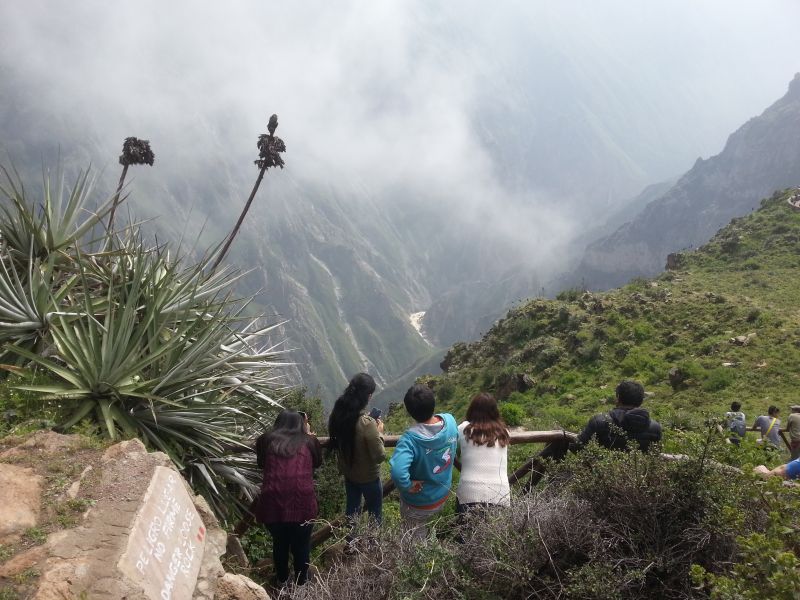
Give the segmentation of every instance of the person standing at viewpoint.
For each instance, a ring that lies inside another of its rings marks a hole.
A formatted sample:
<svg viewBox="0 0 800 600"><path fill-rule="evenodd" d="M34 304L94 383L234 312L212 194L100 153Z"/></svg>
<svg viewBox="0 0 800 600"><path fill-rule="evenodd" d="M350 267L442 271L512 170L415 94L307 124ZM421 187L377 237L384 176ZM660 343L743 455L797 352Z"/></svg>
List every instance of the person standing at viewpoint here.
<svg viewBox="0 0 800 600"><path fill-rule="evenodd" d="M448 413L435 414L435 398L432 390L426 386L418 384L408 390L404 398L405 409L416 422L403 433L390 460L392 478L400 493L400 513L405 524L418 539L426 536L428 523L442 510L448 497L452 483L452 472L457 450L458 430L454 417Z"/></svg>
<svg viewBox="0 0 800 600"><path fill-rule="evenodd" d="M459 425L459 452L461 464L460 478L457 493L457 512L465 513L472 508L495 506L508 506L510 502L510 487L507 472L507 458L510 439L508 429L500 415L497 402L491 394L479 393L472 398L466 413L466 420Z"/></svg>
<svg viewBox="0 0 800 600"><path fill-rule="evenodd" d="M366 413L366 408L376 388L375 380L367 373L359 373L352 378L341 396L337 399L330 416L328 426L330 438L330 448L336 451L339 470L344 475L346 496L346 516L353 517L362 511L362 497L366 511L379 523L382 518L383 491L379 468L385 459L385 453L382 435L384 426L380 419L375 419Z"/></svg>
<svg viewBox="0 0 800 600"><path fill-rule="evenodd" d="M781 440L779 435L780 429L779 408L773 405L768 408L768 414L759 416L755 421L753 427L759 429L761 433L761 437L759 441L762 443L767 442L772 445L775 449L780 449Z"/></svg>
<svg viewBox="0 0 800 600"><path fill-rule="evenodd" d="M310 559L312 525L311 521L317 517L318 507L314 486L313 471L322 464L321 446L316 437L308 433L308 422L303 415L295 411L285 410L279 414L272 429L258 438L256 442L257 463L263 474L263 480L260 493L254 504L255 519L266 527L272 536L273 546L273 557L278 585L285 585L289 579L289 553L293 555L295 582L299 585L306 583Z"/></svg>

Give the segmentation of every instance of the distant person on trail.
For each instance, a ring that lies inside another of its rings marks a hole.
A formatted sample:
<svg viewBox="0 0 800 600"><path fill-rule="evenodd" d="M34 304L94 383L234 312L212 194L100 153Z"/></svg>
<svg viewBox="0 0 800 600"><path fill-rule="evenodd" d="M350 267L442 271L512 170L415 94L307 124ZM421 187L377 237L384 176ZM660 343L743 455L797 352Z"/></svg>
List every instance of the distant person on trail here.
<svg viewBox="0 0 800 600"><path fill-rule="evenodd" d="M403 433L390 460L392 478L400 493L400 512L404 522L418 538L424 538L427 533L427 523L442 510L449 494L452 481L452 472L457 450L458 430L454 417L447 413L435 414L435 401L433 391L426 386L417 384L409 388L404 398L405 409L416 422Z"/></svg>
<svg viewBox="0 0 800 600"><path fill-rule="evenodd" d="M761 433L760 443L767 441L773 448L780 449L781 439L779 434L780 428L779 409L773 405L768 408L768 414L759 416L754 423L754 428L759 428Z"/></svg>
<svg viewBox="0 0 800 600"><path fill-rule="evenodd" d="M791 412L787 420L786 429L789 435L791 458L793 460L800 458L800 405L793 405L789 408Z"/></svg>
<svg viewBox="0 0 800 600"><path fill-rule="evenodd" d="M353 517L361 512L363 498L366 511L380 523L382 516L383 490L380 475L380 466L386 458L382 436L384 428L383 422L370 416L366 412L367 406L376 388L375 380L367 373L359 373L352 378L343 393L336 401L329 418L330 448L336 451L339 469L344 476L346 496L346 516Z"/></svg>
<svg viewBox="0 0 800 600"><path fill-rule="evenodd" d="M311 521L317 517L318 507L314 489L313 470L321 466L322 456L320 444L316 437L310 434L307 419L298 412L286 410L279 414L272 429L258 438L256 442L257 465L263 470L263 480L260 494L254 505L255 519L269 530L273 541L273 557L278 585L284 585L289 579L289 552L293 555L295 582L299 585L306 583L310 557Z"/></svg>
<svg viewBox="0 0 800 600"><path fill-rule="evenodd" d="M660 424L649 417L649 412L641 407L645 394L643 386L637 382L631 381L623 381L616 387L616 406L609 413L594 415L577 438L576 445L580 447L585 446L594 436L600 445L606 448L617 450L628 450L628 441L635 441L642 452L648 451L652 444L660 442L662 435L662 430Z"/></svg>
<svg viewBox="0 0 800 600"><path fill-rule="evenodd" d="M729 441L734 444L739 445L742 439L746 434L746 416L741 410L741 403L735 401L730 404L730 411L726 412L725 417L726 426L730 436Z"/></svg>
<svg viewBox="0 0 800 600"><path fill-rule="evenodd" d="M472 398L466 413L466 420L458 426L458 451L461 463L460 479L457 491L457 513L464 513L474 507L485 507L489 505L499 505L508 506L510 502L510 489L507 471L507 457L510 440L508 429L500 415L497 402L491 394L479 393Z"/></svg>

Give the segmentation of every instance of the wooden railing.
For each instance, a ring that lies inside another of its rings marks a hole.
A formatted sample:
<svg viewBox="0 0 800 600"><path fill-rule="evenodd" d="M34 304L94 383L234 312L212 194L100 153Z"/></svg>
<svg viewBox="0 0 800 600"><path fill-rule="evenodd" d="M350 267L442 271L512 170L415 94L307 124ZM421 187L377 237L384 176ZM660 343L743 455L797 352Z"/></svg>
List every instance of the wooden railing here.
<svg viewBox="0 0 800 600"><path fill-rule="evenodd" d="M562 430L551 430L549 431L516 431L510 433L510 444L544 443L548 445L573 441L577 434ZM535 470L541 460L538 454L529 460L521 467L509 476L509 481L512 485L522 480L530 473L534 473L530 485L534 485L543 474L542 470ZM312 548L329 539L335 529L344 525L346 521L343 516L332 522L327 523L313 533L311 540ZM401 436L395 435L386 435L384 439L384 446L388 448L395 448ZM383 498L389 496L395 489L395 484L390 478L383 482ZM324 446L328 445L328 437L320 437L319 441ZM460 469L460 463L456 460L455 467Z"/></svg>
<svg viewBox="0 0 800 600"><path fill-rule="evenodd" d="M532 476L527 485L534 486L544 474L542 456L557 446L574 441L578 435L564 430L551 430L547 431L515 431L510 433L510 445L537 443L546 443L545 449L535 455L522 466L509 475L509 481L512 485L520 482L531 472ZM325 524L314 532L311 539L312 547L319 545L331 537L333 531L346 523L345 517L341 517L331 522ZM400 438L400 435L385 435L384 440L384 446L388 448L395 448ZM383 498L389 496L395 489L394 481L387 479L383 484ZM779 435L789 449L790 445L785 435L786 429L779 429ZM329 444L329 437L318 437L323 448ZM666 458L673 459L684 458L677 455L664 455ZM748 431L760 431L758 427L752 426ZM239 524L246 528L249 524L245 525L246 520ZM456 460L455 467L460 469L460 464Z"/></svg>

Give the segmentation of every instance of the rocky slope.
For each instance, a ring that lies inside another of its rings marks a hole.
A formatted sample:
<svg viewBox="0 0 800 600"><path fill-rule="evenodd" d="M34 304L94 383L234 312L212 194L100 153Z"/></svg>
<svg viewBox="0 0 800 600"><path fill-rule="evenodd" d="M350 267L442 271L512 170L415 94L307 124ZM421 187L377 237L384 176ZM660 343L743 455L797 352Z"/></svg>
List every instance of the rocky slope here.
<svg viewBox="0 0 800 600"><path fill-rule="evenodd" d="M121 566L131 548L139 549L131 540L144 505L149 501L151 480L158 468L174 474L178 485L183 483L168 457L161 453L148 453L138 439L106 447L93 438L40 431L33 434L0 438L0 597L51 600L66 598L97 598L141 600L155 597L141 588L148 583ZM201 520L196 543L202 553L194 576L184 580L180 577L172 592L165 592L167 597L218 600L269 600L265 590L244 576L225 572L219 558L226 552L227 533L220 527L209 506L200 496L194 498L186 484L188 508ZM166 531L167 517L154 520L157 528L146 533L162 540L161 528ZM178 537L177 526L186 519L182 509L175 532L166 536ZM156 562L151 548L148 558L140 560ZM166 565L160 574L166 582L168 576Z"/></svg>
<svg viewBox="0 0 800 600"><path fill-rule="evenodd" d="M668 253L703 244L716 230L732 218L746 214L757 205L758 199L773 192L800 183L800 86L800 73L790 83L787 94L764 111L760 116L753 118L731 135L721 153L706 160L700 159L672 188L649 204L637 217L606 237L589 246L574 278L575 283L583 279L590 288L606 288L621 284L635 276L656 274L664 265Z"/></svg>
<svg viewBox="0 0 800 600"><path fill-rule="evenodd" d="M742 402L749 419L773 403L784 406L793 402L800 379L796 366L800 358L800 312L797 304L800 269L800 210L786 201L798 191L789 191L765 200L754 214L733 220L699 250L674 256L672 269L651 280L637 279L624 287L604 293L566 292L556 300L532 300L510 311L478 343L453 345L444 360L445 375L431 380L443 406L462 416L471 395L480 389L493 392L503 399L503 409L510 420L543 430L558 426L573 430L585 423L586 415L601 410L612 397L615 384L625 377L642 381L652 397L647 402L656 415L671 425L680 425L706 411L719 414L734 399Z"/></svg>

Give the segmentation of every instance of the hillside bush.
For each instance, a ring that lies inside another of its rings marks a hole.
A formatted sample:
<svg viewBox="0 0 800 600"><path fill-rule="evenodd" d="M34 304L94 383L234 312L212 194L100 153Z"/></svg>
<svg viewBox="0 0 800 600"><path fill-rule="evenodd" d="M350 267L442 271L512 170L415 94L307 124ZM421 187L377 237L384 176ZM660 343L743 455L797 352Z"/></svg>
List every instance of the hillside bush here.
<svg viewBox="0 0 800 600"><path fill-rule="evenodd" d="M500 405L500 412L501 416L508 426L512 427L521 425L525 417L525 409L521 405L511 402L505 402Z"/></svg>

